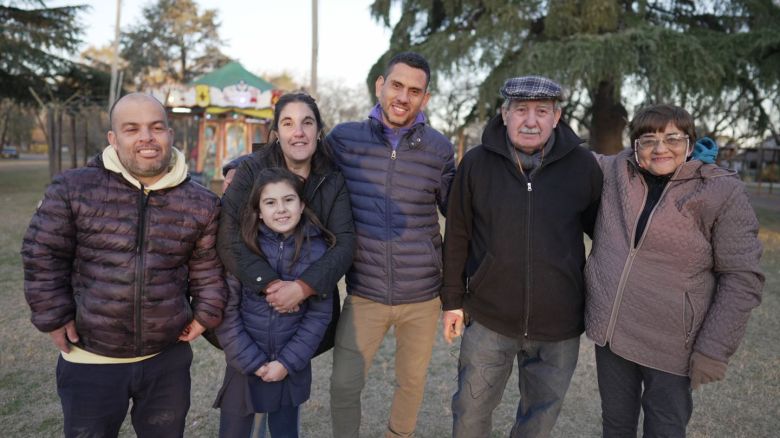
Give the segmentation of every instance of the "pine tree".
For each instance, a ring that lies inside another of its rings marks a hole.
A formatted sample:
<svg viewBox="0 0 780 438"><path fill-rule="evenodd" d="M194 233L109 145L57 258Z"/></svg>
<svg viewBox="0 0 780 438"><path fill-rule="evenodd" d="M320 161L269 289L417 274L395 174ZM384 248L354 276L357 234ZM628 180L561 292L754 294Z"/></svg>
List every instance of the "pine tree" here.
<svg viewBox="0 0 780 438"><path fill-rule="evenodd" d="M780 6L771 0L716 1L668 0L662 1L570 0L376 0L372 6L372 15L389 26L392 6L400 6L401 17L394 27L389 49L371 70L369 82L380 73L388 57L401 50L416 50L428 58L434 70L445 79L465 75L482 78L480 86L473 91L475 103L469 119L483 119L500 105L498 90L506 78L527 74L542 74L560 82L571 92L565 116L576 120L589 131L589 141L593 148L603 153L613 153L623 149L623 136L630 109L643 104L666 102L684 106L695 115L703 133L710 134L741 127L745 135L756 136L769 132L776 136L780 128L778 103L780 75Z"/></svg>

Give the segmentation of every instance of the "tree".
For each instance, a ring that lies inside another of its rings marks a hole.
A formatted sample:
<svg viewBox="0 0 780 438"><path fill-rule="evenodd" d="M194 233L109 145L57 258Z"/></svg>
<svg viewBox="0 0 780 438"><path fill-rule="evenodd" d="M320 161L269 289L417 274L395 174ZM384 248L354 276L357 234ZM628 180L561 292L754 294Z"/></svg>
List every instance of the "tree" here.
<svg viewBox="0 0 780 438"><path fill-rule="evenodd" d="M154 86L169 82L187 83L199 75L225 65L230 59L220 51L222 41L219 36L218 12L213 9L206 9L201 11L194 0L159 0L142 9L143 21L123 34L121 55L129 64L129 78L133 80L135 88L139 89L146 85Z"/></svg>
<svg viewBox="0 0 780 438"><path fill-rule="evenodd" d="M46 8L44 1L19 0L17 1L4 1L0 6L0 97L5 97L21 103L33 103L33 98L29 90L30 88L42 93L46 85L72 68L74 63L65 56L75 51L80 43L82 27L76 18L86 6L73 6ZM31 9L28 5L37 6Z"/></svg>
<svg viewBox="0 0 780 438"><path fill-rule="evenodd" d="M366 118L371 108L371 101L364 88L358 85L350 86L341 81L333 80L321 80L318 89L317 104L324 122L327 128L331 129L336 125L343 122L364 119Z"/></svg>
<svg viewBox="0 0 780 438"><path fill-rule="evenodd" d="M780 7L771 0L714 1L670 0L572 0L522 0L500 1L472 0L375 0L371 7L373 16L389 26L391 5L400 5L401 15L394 27L390 47L369 73L369 82L379 74L389 55L402 50L416 50L428 58L434 70L446 79L462 75L478 78L482 84L472 90L475 101L468 119L483 119L494 112L500 103L498 91L505 78L526 74L542 74L558 80L572 92L564 115L590 132L590 144L600 152L613 153L623 148L623 135L630 108L648 103L672 102L689 108L707 133L749 126L736 134L759 137L768 131L777 136L780 126L778 106L778 83L780 79Z"/></svg>

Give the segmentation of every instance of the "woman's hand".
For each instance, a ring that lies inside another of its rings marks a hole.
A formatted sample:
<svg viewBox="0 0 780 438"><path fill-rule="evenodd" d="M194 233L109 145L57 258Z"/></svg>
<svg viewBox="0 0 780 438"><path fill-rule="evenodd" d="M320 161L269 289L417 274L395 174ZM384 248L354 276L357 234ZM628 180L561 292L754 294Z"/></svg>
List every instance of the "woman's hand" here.
<svg viewBox="0 0 780 438"><path fill-rule="evenodd" d="M287 370L281 362L275 360L264 365L255 372L255 376L256 375L266 382L277 382L283 380L288 374Z"/></svg>
<svg viewBox="0 0 780 438"><path fill-rule="evenodd" d="M310 287L308 292L304 283L300 281L277 281L269 285L266 290L266 300L277 312L284 313L293 312L299 310L299 304L305 299L314 294Z"/></svg>

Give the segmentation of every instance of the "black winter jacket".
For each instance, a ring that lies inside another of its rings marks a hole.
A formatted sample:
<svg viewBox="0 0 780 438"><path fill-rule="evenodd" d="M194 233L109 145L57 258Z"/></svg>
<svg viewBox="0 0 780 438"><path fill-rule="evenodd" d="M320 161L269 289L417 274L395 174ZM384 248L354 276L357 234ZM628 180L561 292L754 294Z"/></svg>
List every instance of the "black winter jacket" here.
<svg viewBox="0 0 780 438"><path fill-rule="evenodd" d="M23 239L22 252L25 275L25 294L32 311L32 322L40 331L49 332L74 319L80 340L79 346L91 352L110 357L135 357L157 353L175 342L183 329L194 317L205 327L212 328L220 323L227 293L222 267L215 249L220 200L211 192L188 179L174 187L145 194L118 174L105 169L99 155L86 167L65 171L53 179Z"/></svg>
<svg viewBox="0 0 780 438"><path fill-rule="evenodd" d="M555 144L529 181L510 158L505 127L500 114L489 121L483 133L481 145L469 151L459 165L451 191L445 237L444 282L442 297L444 310L463 308L469 316L491 330L510 337L526 337L533 340L558 341L577 336L583 332L584 283L583 270L585 259L583 232L592 233L602 186L602 173L592 153L578 145L583 141L562 121L555 129Z"/></svg>

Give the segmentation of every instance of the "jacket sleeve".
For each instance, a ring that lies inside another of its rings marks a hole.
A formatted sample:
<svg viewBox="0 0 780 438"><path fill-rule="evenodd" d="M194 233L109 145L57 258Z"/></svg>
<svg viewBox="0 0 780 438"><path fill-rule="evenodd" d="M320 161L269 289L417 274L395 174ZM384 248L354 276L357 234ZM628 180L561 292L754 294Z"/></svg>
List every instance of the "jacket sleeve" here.
<svg viewBox="0 0 780 438"><path fill-rule="evenodd" d="M600 202L601 194L603 186L603 172L599 162L597 162L597 158L589 154L586 158L591 159L590 189L590 198L588 206L581 215L581 224L585 233L592 239L593 235Z"/></svg>
<svg viewBox="0 0 780 438"><path fill-rule="evenodd" d="M309 298L308 306L301 322L292 338L287 342L280 352L277 358L285 367L290 374L294 374L303 370L310 362L325 333L331 319L333 305L332 301L335 297L331 296L325 299Z"/></svg>
<svg viewBox="0 0 780 438"><path fill-rule="evenodd" d="M254 174L251 159L242 163L236 171L234 178L222 198L222 215L220 222L217 248L221 259L228 271L238 277L244 287L257 293L262 293L270 282L280 278L264 258L252 252L243 242L240 235L240 218L242 209L246 203L254 183Z"/></svg>
<svg viewBox="0 0 780 438"><path fill-rule="evenodd" d="M330 208L327 223L322 224L336 237L336 243L318 260L306 269L299 278L315 290L320 297L325 297L334 291L340 278L344 275L351 265L355 249L356 241L351 206L348 193L344 179L340 172L335 172L337 195Z"/></svg>
<svg viewBox="0 0 780 438"><path fill-rule="evenodd" d="M220 324L227 296L227 288L224 280L223 267L216 250L216 241L220 211L219 200L215 199L208 222L197 241L192 255L189 260L189 289L192 299L191 304L194 311L194 318L206 328L214 328Z"/></svg>
<svg viewBox="0 0 780 438"><path fill-rule="evenodd" d="M242 286L234 276L227 274L227 283L229 287L227 304L225 309L223 323L216 328L215 333L223 349L228 364L246 375L251 375L263 365L268 362L269 356L254 341L246 330L240 312L242 293Z"/></svg>
<svg viewBox="0 0 780 438"><path fill-rule="evenodd" d="M42 332L50 332L61 327L75 318L76 309L71 286L71 273L76 247L76 226L70 203L66 179L60 174L52 182L45 192L44 197L36 211L23 238L21 252L24 271L24 293L32 313L31 320L34 326Z"/></svg>
<svg viewBox="0 0 780 438"><path fill-rule="evenodd" d="M443 165L440 180L440 187L437 196L437 202L440 211L443 216L447 217L447 211L450 189L455 173L454 155L451 153ZM452 146L450 143L450 151L452 151Z"/></svg>
<svg viewBox="0 0 780 438"><path fill-rule="evenodd" d="M472 213L471 192L469 178L469 162L468 157L464 157L455 173L449 194L448 209L448 214L445 226L445 232L443 257L443 286L441 291L442 309L447 310L459 309L463 307L463 298L466 290L464 274L472 232Z"/></svg>
<svg viewBox="0 0 780 438"><path fill-rule="evenodd" d="M712 229L713 269L716 279L716 290L693 349L708 357L725 363L736 350L744 335L751 310L760 304L764 277L759 267L762 248L758 236L759 224L742 184L740 183L720 210Z"/></svg>

